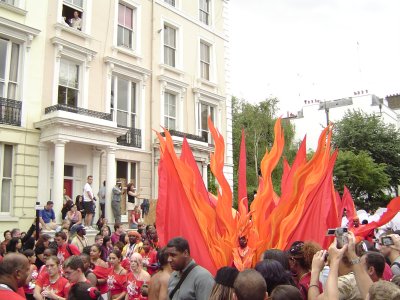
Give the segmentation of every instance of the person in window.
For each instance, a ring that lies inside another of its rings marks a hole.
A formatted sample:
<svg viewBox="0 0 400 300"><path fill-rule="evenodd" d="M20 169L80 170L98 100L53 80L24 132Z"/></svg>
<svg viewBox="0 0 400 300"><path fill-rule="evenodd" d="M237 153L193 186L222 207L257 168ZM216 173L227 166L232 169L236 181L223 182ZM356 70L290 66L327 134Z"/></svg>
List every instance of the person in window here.
<svg viewBox="0 0 400 300"><path fill-rule="evenodd" d="M80 30L81 30L81 25L82 21L80 17L79 18L79 13L76 11L74 11L74 17L70 19L70 26L75 29Z"/></svg>

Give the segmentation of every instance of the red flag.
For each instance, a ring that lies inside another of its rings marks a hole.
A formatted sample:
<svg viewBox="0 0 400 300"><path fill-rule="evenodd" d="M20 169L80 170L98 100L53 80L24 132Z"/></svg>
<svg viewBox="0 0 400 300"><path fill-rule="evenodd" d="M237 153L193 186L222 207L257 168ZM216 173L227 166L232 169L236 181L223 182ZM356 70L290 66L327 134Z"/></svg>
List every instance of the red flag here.
<svg viewBox="0 0 400 300"><path fill-rule="evenodd" d="M180 236L185 238L189 242L191 255L199 265L203 266L215 275L217 269L211 257L208 246L204 239L199 226L184 190L183 186L168 149L165 149L159 164L159 183L158 200L156 212L156 223L159 240L161 245L166 245L170 239Z"/></svg>
<svg viewBox="0 0 400 300"><path fill-rule="evenodd" d="M246 153L245 138L244 129L242 129L242 133L240 149L239 161L238 174L238 201L243 201L244 206L240 205L238 205L240 215L241 214L247 214L248 212L247 186L246 173ZM241 211L243 207L246 208L244 212Z"/></svg>
<svg viewBox="0 0 400 300"><path fill-rule="evenodd" d="M348 224L350 225L353 224L353 220L357 215L355 209L354 201L353 200L350 192L346 186L344 186L344 190L342 198L342 206L340 211L340 215L339 217L343 216L344 209L346 209L347 218L349 222Z"/></svg>

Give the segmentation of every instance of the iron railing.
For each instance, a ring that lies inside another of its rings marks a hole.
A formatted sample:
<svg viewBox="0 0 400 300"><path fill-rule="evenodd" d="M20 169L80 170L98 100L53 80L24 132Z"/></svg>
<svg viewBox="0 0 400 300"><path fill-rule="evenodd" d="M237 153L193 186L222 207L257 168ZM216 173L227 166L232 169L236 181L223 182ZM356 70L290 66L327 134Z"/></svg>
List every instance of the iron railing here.
<svg viewBox="0 0 400 300"><path fill-rule="evenodd" d="M97 118L105 120L112 120L112 117L110 113L107 113L90 110L74 106L71 106L63 104L58 104L45 108L45 114L47 114L58 110L70 112L78 114Z"/></svg>
<svg viewBox="0 0 400 300"><path fill-rule="evenodd" d="M169 130L169 132L172 136L176 136L184 138L185 137L188 139L194 140L202 142L207 142L206 138L202 136L195 135L183 132L182 132L175 130ZM165 136L164 132L161 132L161 135L164 136Z"/></svg>
<svg viewBox="0 0 400 300"><path fill-rule="evenodd" d="M133 128L126 127L118 125L118 127L127 128L129 129L128 132L124 135L117 138L117 141L118 145L140 148L142 147L141 129Z"/></svg>
<svg viewBox="0 0 400 300"><path fill-rule="evenodd" d="M21 114L22 102L20 101L4 98L0 97L0 124L4 124L17 126L21 126Z"/></svg>

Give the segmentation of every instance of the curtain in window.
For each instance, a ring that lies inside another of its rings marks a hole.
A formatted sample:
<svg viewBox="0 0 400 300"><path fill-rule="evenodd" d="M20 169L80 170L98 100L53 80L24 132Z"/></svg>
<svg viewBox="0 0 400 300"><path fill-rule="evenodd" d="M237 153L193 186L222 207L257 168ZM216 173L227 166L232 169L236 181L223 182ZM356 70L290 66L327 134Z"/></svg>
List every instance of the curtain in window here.
<svg viewBox="0 0 400 300"><path fill-rule="evenodd" d="M8 93L7 98L12 99L16 99L17 95L17 87L18 75L19 49L19 45L14 43L13 42L11 51L10 70L9 74Z"/></svg>

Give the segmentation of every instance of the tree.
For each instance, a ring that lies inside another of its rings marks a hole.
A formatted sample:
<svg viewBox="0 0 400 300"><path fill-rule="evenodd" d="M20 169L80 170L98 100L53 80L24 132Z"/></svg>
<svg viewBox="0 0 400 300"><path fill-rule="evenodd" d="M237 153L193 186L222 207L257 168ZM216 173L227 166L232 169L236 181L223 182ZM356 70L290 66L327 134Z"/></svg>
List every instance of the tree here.
<svg viewBox="0 0 400 300"><path fill-rule="evenodd" d="M234 195L236 195L237 187L237 178L241 133L242 128L244 128L246 137L247 163L247 189L250 196L258 187L259 166L267 148L270 150L273 144L274 138L274 126L276 119L274 116L276 114L278 101L276 98L267 99L257 104L252 104L244 100L233 97L232 101L233 107L233 148L234 170ZM285 147L284 154L290 162L294 157L296 151L291 147L294 136L294 130L289 121L281 123L284 127L285 141ZM283 169L281 161L273 173L273 183L276 192L280 193L280 183ZM252 200L251 195L248 200Z"/></svg>
<svg viewBox="0 0 400 300"><path fill-rule="evenodd" d="M357 154L363 151L369 154L375 163L386 165L385 173L389 176L390 190L398 194L398 187L400 183L400 132L392 125L383 123L381 116L372 114L370 115L360 111L348 111L345 115L342 120L335 124L334 128L333 141L334 145L338 147L340 151L351 151Z"/></svg>
<svg viewBox="0 0 400 300"><path fill-rule="evenodd" d="M335 188L339 191L343 191L344 186L346 185L351 193L356 204L365 208L365 200L368 200L368 204L369 208L376 208L385 204L385 198L382 192L383 190L388 188L390 179L386 172L386 165L384 164L375 163L369 154L365 151L361 151L357 154L351 151L340 151L335 164L334 173L334 180Z"/></svg>

